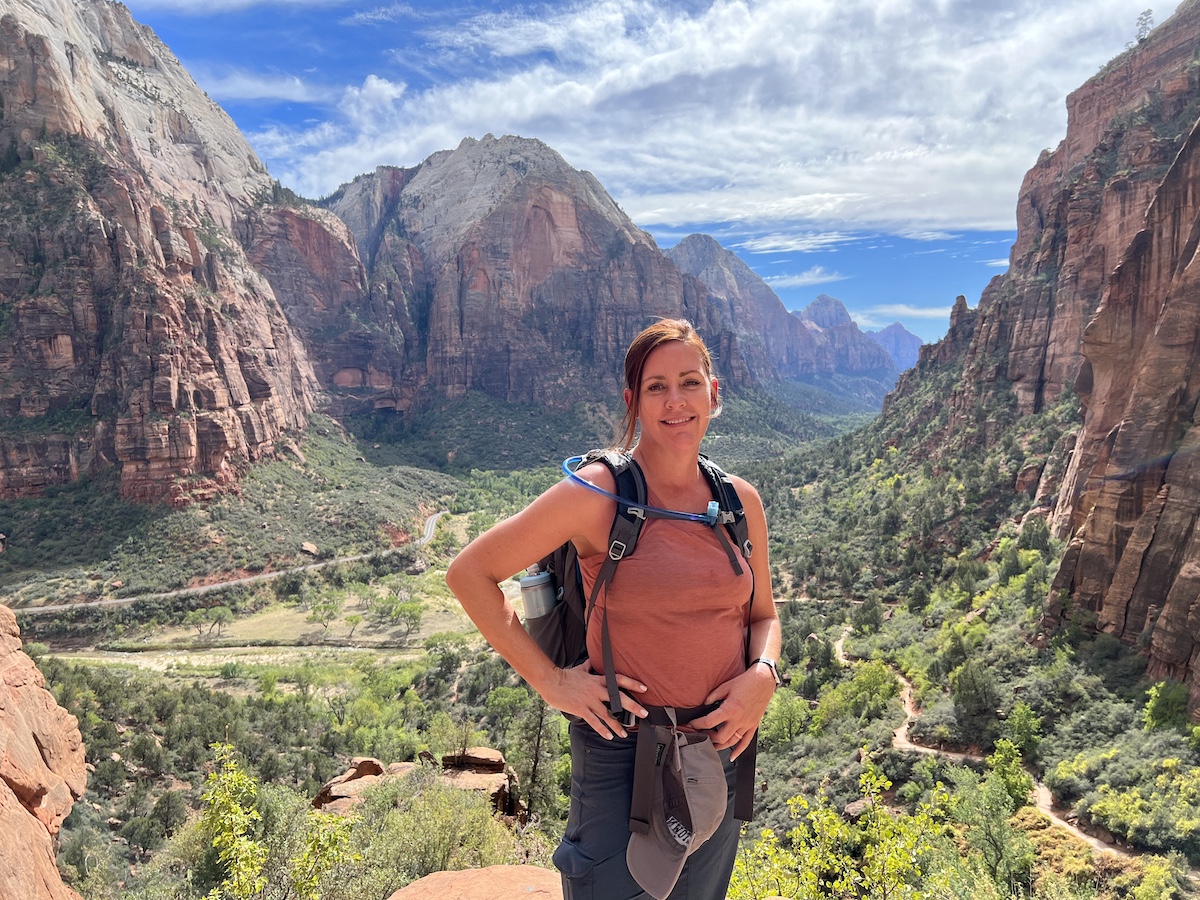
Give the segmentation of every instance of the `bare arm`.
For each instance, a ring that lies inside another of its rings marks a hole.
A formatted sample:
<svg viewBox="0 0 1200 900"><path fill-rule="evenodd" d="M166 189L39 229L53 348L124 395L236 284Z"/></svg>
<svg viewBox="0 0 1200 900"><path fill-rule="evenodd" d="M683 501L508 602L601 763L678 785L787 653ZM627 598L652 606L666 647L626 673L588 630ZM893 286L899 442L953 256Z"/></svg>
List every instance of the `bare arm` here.
<svg viewBox="0 0 1200 900"><path fill-rule="evenodd" d="M717 749L733 748L732 758L737 758L750 744L775 690L774 677L765 665L753 665L745 672L716 687L706 698L706 703L720 702L720 708L692 722L696 728L713 729L712 740ZM748 641L748 653L751 660L761 657L778 659L781 643L779 622L773 598L768 553L768 538L764 510L758 492L741 478L733 477L734 484L744 507L749 536L753 549L749 562L754 575L754 590Z"/></svg>
<svg viewBox="0 0 1200 900"><path fill-rule="evenodd" d="M573 540L582 555L592 554L605 545L614 512L613 501L564 480L551 488L518 514L495 525L464 548L449 567L446 582L482 634L494 648L553 708L581 717L602 736L625 735L625 729L612 717L607 705L608 696L604 676L589 674L585 665L566 670L556 667L523 628L513 607L499 587L499 583L551 552L567 540ZM644 692L647 686L617 673L624 708L643 717L647 711L623 691ZM607 470L601 466L588 469L586 477L610 491L615 487Z"/></svg>

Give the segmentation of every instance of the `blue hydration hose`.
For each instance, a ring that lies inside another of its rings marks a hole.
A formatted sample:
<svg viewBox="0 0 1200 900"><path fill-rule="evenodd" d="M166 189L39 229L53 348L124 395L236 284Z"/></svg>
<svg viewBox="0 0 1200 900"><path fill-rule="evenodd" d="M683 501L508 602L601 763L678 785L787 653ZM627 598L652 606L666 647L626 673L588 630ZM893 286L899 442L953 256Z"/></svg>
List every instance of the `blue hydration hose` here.
<svg viewBox="0 0 1200 900"><path fill-rule="evenodd" d="M576 470L584 460L584 456L573 456L563 461L562 468L568 479L592 491L600 494L626 506L651 512L659 517L698 522L713 526L717 524L720 508L716 500L709 501L705 514L692 513L665 509L635 502L608 491L579 476Z"/></svg>

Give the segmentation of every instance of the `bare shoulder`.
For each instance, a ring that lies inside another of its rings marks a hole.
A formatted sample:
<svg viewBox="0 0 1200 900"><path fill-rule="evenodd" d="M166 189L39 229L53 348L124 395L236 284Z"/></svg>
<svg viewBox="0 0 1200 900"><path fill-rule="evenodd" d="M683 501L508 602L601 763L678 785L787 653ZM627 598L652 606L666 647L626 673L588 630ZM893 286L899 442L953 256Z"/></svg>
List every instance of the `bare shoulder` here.
<svg viewBox="0 0 1200 900"><path fill-rule="evenodd" d="M551 488L534 503L542 508L538 511L551 517L564 524L565 539L574 540L581 555L586 556L598 552L605 546L615 511L615 501L610 495L616 491L616 481L610 470L602 463L592 463L577 470L575 475L588 484L582 484L574 478L563 479ZM586 485L591 485L600 490L592 490Z"/></svg>
<svg viewBox="0 0 1200 900"><path fill-rule="evenodd" d="M610 493L616 492L616 481L609 467L601 462L593 462L576 470L575 474L584 480ZM586 489L576 483L576 487Z"/></svg>

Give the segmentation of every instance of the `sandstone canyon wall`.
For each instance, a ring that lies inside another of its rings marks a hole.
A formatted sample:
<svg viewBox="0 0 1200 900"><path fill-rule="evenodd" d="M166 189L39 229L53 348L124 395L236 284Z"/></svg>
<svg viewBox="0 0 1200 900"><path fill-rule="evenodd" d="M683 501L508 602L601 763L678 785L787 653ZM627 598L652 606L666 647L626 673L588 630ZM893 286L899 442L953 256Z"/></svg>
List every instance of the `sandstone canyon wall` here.
<svg viewBox="0 0 1200 900"><path fill-rule="evenodd" d="M1194 130L1155 196L1144 224L1113 275L1098 312L1083 334L1084 360L1076 386L1087 412L1057 508L1057 522L1072 537L1054 585L1075 603L1097 613L1101 629L1149 649L1149 677L1169 677L1189 683L1192 709L1200 709L1200 535L1196 528L1200 507L1200 431L1194 431L1200 394L1200 264L1195 256L1200 236L1200 131ZM1049 613L1054 617L1063 613L1056 593Z"/></svg>
<svg viewBox="0 0 1200 900"><path fill-rule="evenodd" d="M390 369L355 368L347 355L340 370L345 381L378 385L373 407L405 409L422 389L451 399L474 389L508 401L564 405L593 397L618 396L622 356L630 338L656 316L688 316L712 344L723 376L733 385L780 378L765 332L743 326L747 311L679 271L627 217L590 174L572 169L556 152L536 140L488 136L436 154L411 171L383 167L341 188L325 204L349 225L370 274L370 315L376 324L370 356Z"/></svg>
<svg viewBox="0 0 1200 900"><path fill-rule="evenodd" d="M1186 3L1136 51L1123 57L1075 96L1068 145L1084 145L1103 128L1105 92L1131 91L1131 101L1113 115L1133 149L1129 174L1119 172L1109 186L1128 206L1123 221L1110 223L1112 241L1100 241L1107 260L1119 263L1103 281L1098 310L1079 336L1081 358L1076 385L1085 416L1052 519L1058 532L1071 538L1054 585L1047 614L1052 623L1064 613L1062 599L1096 613L1100 628L1149 653L1148 677L1177 679L1189 685L1193 715L1200 715L1200 554L1195 527L1200 513L1200 474L1196 469L1196 438L1191 430L1200 393L1200 280L1195 259L1200 223L1196 194L1200 181L1200 137L1195 128L1200 87L1200 3ZM1152 200L1142 211L1141 198L1148 189Z"/></svg>
<svg viewBox="0 0 1200 900"><path fill-rule="evenodd" d="M1059 446L1069 457L1061 483L1048 465L1035 496L1053 508L1051 520L1059 535L1071 538L1046 610L1051 626L1064 614L1062 599L1096 613L1100 628L1149 653L1149 676L1177 678L1190 684L1193 711L1200 709L1200 555L1195 526L1200 512L1200 482L1191 427L1200 395L1200 286L1194 261L1200 230L1195 197L1200 183L1200 138L1193 129L1200 111L1200 3L1188 0L1157 30L1068 97L1068 135L1056 150L1044 153L1024 180L1018 201L1018 234L1007 273L992 280L974 311L959 297L946 340L922 348L917 368L903 375L893 399L909 395L937 373L957 373L949 397L936 397L931 405L949 402L947 436L976 427L984 441L1002 438L1001 409L1029 416L1077 391L1086 419L1078 435L1064 435Z"/></svg>
<svg viewBox="0 0 1200 900"><path fill-rule="evenodd" d="M269 177L228 117L201 93L170 52L119 3L51 0L32 5L5 0L0 6L0 148L6 148L0 182L0 420L9 420L0 435L0 497L24 496L116 466L124 497L182 500L186 481L193 490L231 481L239 464L269 452L281 432L306 425L316 385L306 356L268 283L250 265L230 230L272 191Z"/></svg>
<svg viewBox="0 0 1200 900"><path fill-rule="evenodd" d="M566 406L586 397L616 396L623 349L634 334L656 316L687 316L710 342L727 385L775 381L826 365L806 330L791 323L778 300L715 292L670 262L588 173L575 171L545 144L513 137L470 139L409 169L383 167L342 187L323 207L300 201L273 181L228 117L202 93L165 46L119 3L0 0L0 497L37 496L49 486L116 469L125 498L183 503L234 487L245 464L273 453L281 434L306 427L310 412L407 411L418 405L478 390L504 400Z"/></svg>
<svg viewBox="0 0 1200 900"><path fill-rule="evenodd" d="M56 866L54 839L73 804L82 795L86 784L84 750L76 719L56 704L32 660L23 651L14 613L0 605L0 829L5 848L0 854L0 897L27 900L80 900L76 893L63 885Z"/></svg>
<svg viewBox="0 0 1200 900"><path fill-rule="evenodd" d="M1193 59L1200 27L1200 4L1186 1L1170 19L1067 98L1068 131L1058 148L1044 152L1023 181L1017 201L1018 236L1010 252L1010 269L986 288L979 303L979 320L963 362L964 376L952 402L960 425L975 407L997 391L1011 390L1019 414L1036 413L1070 388L1080 365L1083 329L1096 310L1109 274L1140 227L1148 205L1200 111L1200 98Z"/></svg>

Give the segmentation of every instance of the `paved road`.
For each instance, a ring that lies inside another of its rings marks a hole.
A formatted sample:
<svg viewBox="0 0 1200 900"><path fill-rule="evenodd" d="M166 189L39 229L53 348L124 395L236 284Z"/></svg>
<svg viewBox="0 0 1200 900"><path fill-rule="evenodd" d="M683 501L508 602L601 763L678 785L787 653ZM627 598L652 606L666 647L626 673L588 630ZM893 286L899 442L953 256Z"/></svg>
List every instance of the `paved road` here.
<svg viewBox="0 0 1200 900"><path fill-rule="evenodd" d="M166 592L65 604L58 604L14 609L15 614L36 615L70 610L82 607L113 606L127 605L144 600L157 600L187 596L196 596L238 585L250 584L272 580L290 572L305 572L318 570L335 564L365 560L378 554L386 555L403 550L405 546L343 557L286 569L264 573L196 587L178 589ZM439 511L428 518L425 523L422 537L417 540L417 546L426 544L432 539L438 520L448 512Z"/></svg>

